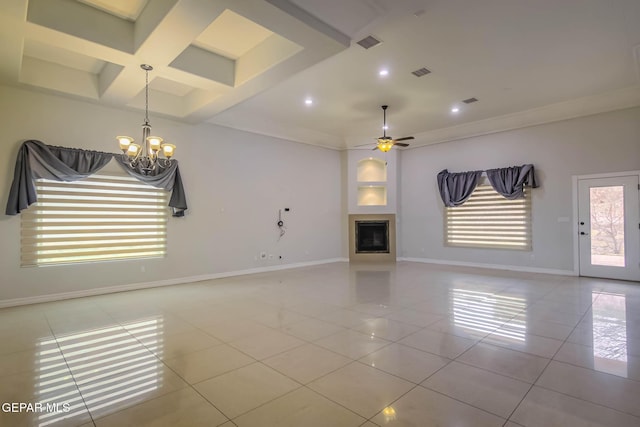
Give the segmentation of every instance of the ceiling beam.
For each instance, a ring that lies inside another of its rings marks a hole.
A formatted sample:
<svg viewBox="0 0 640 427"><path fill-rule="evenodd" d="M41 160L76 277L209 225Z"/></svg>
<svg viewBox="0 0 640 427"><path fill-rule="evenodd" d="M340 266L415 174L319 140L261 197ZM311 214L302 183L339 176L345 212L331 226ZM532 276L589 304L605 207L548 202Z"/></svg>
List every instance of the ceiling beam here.
<svg viewBox="0 0 640 427"><path fill-rule="evenodd" d="M0 59L0 81L13 82L18 81L20 76L23 53L24 43L25 23L27 14L28 0L3 0L0 4L0 41Z"/></svg>

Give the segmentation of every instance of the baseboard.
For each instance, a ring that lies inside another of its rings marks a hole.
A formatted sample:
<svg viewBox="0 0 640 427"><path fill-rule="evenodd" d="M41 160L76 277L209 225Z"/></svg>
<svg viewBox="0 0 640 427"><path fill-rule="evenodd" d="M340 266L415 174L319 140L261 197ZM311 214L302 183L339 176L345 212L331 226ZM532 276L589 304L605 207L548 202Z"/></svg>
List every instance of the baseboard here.
<svg viewBox="0 0 640 427"><path fill-rule="evenodd" d="M481 268L489 269L536 273L569 276L578 276L574 271L570 270L551 269L534 267L509 265L493 264L475 263L459 261L433 259L421 258L414 258L402 257L397 259L400 261L406 261L433 264L457 266Z"/></svg>
<svg viewBox="0 0 640 427"><path fill-rule="evenodd" d="M61 293L43 295L39 296L0 300L0 308L34 304L100 295L142 289L175 285L245 275L291 269L325 264L339 262L348 262L348 258L332 258L320 260L278 265L226 272L176 278L157 281L137 283L107 287Z"/></svg>

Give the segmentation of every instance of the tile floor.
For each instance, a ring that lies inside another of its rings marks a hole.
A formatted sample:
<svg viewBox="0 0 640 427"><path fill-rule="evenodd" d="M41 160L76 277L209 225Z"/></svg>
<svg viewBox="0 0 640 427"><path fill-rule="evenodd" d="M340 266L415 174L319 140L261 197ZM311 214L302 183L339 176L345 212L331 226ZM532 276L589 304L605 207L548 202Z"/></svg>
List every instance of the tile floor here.
<svg viewBox="0 0 640 427"><path fill-rule="evenodd" d="M0 425L5 426L305 426L617 426L640 426L640 283L439 266L402 262L394 265L352 265L342 263L0 310ZM5 411L9 402L50 404L50 411L13 413Z"/></svg>

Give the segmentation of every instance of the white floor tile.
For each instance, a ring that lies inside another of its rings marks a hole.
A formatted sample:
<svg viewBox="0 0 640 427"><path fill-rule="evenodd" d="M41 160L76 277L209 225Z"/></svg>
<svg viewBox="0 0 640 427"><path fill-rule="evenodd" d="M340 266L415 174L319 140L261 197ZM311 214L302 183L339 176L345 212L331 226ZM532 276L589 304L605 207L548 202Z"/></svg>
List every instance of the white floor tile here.
<svg viewBox="0 0 640 427"><path fill-rule="evenodd" d="M371 420L381 426L445 426L468 427L499 427L506 423L504 419L422 387L418 386L405 395L382 410Z"/></svg>
<svg viewBox="0 0 640 427"><path fill-rule="evenodd" d="M264 360L263 363L303 384L307 384L309 382L327 374L352 362L352 360L346 357L313 344L308 344L300 346Z"/></svg>
<svg viewBox="0 0 640 427"><path fill-rule="evenodd" d="M108 416L96 420L95 424L99 427L135 427L139 426L160 427L202 427L217 426L229 421L225 416L190 387L158 398L146 401L140 404Z"/></svg>
<svg viewBox="0 0 640 427"><path fill-rule="evenodd" d="M231 342L230 345L239 350L258 360L264 359L299 346L305 344L305 342L290 335L275 330L271 330L256 336L247 337Z"/></svg>
<svg viewBox="0 0 640 427"><path fill-rule="evenodd" d="M494 372L503 375L529 383L535 382L550 360L544 358L508 349L480 343L473 347L458 359L458 361L480 368L486 369Z"/></svg>
<svg viewBox="0 0 640 427"><path fill-rule="evenodd" d="M500 375L481 369L459 363L454 361L422 383L423 386L443 394L504 418L508 418L530 388L530 384Z"/></svg>
<svg viewBox="0 0 640 427"><path fill-rule="evenodd" d="M397 341L421 329L420 327L410 324L379 317L379 318L366 320L363 324L355 328L354 329L365 334L391 341Z"/></svg>
<svg viewBox="0 0 640 427"><path fill-rule="evenodd" d="M414 384L370 367L360 363L355 362L349 365L308 384L309 388L340 404L366 418L370 418L415 386Z"/></svg>
<svg viewBox="0 0 640 427"><path fill-rule="evenodd" d="M195 389L226 416L231 419L236 417L297 388L301 387L301 385L261 363L255 363L202 382L195 385Z"/></svg>
<svg viewBox="0 0 640 427"><path fill-rule="evenodd" d="M519 330L510 328L500 328L483 339L482 342L488 344L511 349L546 358L552 358L562 344L562 341L525 333Z"/></svg>
<svg viewBox="0 0 640 427"><path fill-rule="evenodd" d="M233 420L240 427L323 427L327 426L336 427L354 427L362 425L366 420L349 410L306 388L300 388L243 415Z"/></svg>
<svg viewBox="0 0 640 427"><path fill-rule="evenodd" d="M163 362L189 383L193 384L222 374L250 364L256 362L254 359L239 351L225 344L222 344L206 349L184 355L179 357L166 360Z"/></svg>
<svg viewBox="0 0 640 427"><path fill-rule="evenodd" d="M424 380L441 368L448 364L451 360L403 345L395 343L374 352L358 360L372 367L397 376L417 384Z"/></svg>
<svg viewBox="0 0 640 427"><path fill-rule="evenodd" d="M511 419L521 425L529 427L579 427L583 426L620 427L635 427L640 425L640 418L639 418L579 399L534 386L514 413Z"/></svg>
<svg viewBox="0 0 640 427"><path fill-rule="evenodd" d="M346 328L327 322L317 319L304 320L304 321L286 325L281 330L281 331L306 341L314 341L346 330Z"/></svg>
<svg viewBox="0 0 640 427"><path fill-rule="evenodd" d="M640 382L560 362L552 361L540 378L536 385L562 393L600 405L605 406L640 417Z"/></svg>
<svg viewBox="0 0 640 427"><path fill-rule="evenodd" d="M351 330L346 331L338 333L322 339L315 341L315 344L335 352L343 355L352 359L357 359L390 344L392 342Z"/></svg>
<svg viewBox="0 0 640 427"><path fill-rule="evenodd" d="M399 343L448 358L453 359L457 357L476 343L476 341L448 334L438 332L427 329L423 329L398 341Z"/></svg>

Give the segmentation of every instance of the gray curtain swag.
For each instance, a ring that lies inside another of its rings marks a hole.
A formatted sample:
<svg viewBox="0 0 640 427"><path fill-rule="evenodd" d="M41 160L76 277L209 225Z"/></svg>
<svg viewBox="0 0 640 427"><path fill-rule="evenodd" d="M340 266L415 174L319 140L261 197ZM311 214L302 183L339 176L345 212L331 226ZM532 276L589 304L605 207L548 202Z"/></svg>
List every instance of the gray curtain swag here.
<svg viewBox="0 0 640 427"><path fill-rule="evenodd" d="M535 179L534 168L533 164L527 164L520 166L515 166L506 168L492 169L486 171L487 177L490 183L495 190L504 197L510 200L513 200L524 197L524 185L528 185L532 188L537 188L538 186Z"/></svg>
<svg viewBox="0 0 640 427"><path fill-rule="evenodd" d="M124 170L137 179L155 187L173 191L169 204L173 209L173 216L184 216L184 212L187 208L184 190L177 162L173 161L169 168L157 168L152 176L147 176L138 171L131 171L117 154L63 147L50 146L36 140L30 140L23 143L17 155L14 176L9 195L6 208L6 215L16 215L37 201L34 179L43 178L53 180L70 182L80 180L94 174L105 166L111 159L115 157Z"/></svg>
<svg viewBox="0 0 640 427"><path fill-rule="evenodd" d="M475 171L455 173L450 173L445 169L437 174L437 178L440 194L445 206L450 207L460 206L469 198L475 189L483 172L484 171Z"/></svg>
<svg viewBox="0 0 640 427"><path fill-rule="evenodd" d="M486 172L489 181L494 190L506 198L512 200L524 197L524 185L528 185L534 188L538 187L535 179L534 168L533 164L527 164L520 166L515 166L506 168L492 169L484 171L476 171L456 173L449 173L446 169L440 172L437 176L438 185L441 197L446 207L453 207L462 205L471 195L475 189L483 172Z"/></svg>

